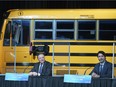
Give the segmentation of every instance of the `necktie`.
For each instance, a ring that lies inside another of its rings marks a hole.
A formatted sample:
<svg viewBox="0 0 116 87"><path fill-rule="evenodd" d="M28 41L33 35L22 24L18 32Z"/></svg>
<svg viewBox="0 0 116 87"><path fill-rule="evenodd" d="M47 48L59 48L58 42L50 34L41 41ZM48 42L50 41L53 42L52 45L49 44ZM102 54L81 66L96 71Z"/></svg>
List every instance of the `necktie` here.
<svg viewBox="0 0 116 87"><path fill-rule="evenodd" d="M42 72L42 66L43 68L42 63L40 63L39 70L40 75Z"/></svg>
<svg viewBox="0 0 116 87"><path fill-rule="evenodd" d="M102 65L100 65L99 69L99 73L101 76L102 72Z"/></svg>

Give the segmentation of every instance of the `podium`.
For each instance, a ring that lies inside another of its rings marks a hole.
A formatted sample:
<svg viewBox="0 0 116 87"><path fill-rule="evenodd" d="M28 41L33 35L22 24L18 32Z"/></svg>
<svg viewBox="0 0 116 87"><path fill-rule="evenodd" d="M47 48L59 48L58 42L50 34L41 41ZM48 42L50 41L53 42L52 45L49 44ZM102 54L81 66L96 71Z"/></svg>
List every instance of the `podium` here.
<svg viewBox="0 0 116 87"><path fill-rule="evenodd" d="M64 77L64 82L67 83L86 83L90 84L91 82L91 77L92 79L91 75L75 75L71 74L73 75L69 74L65 74Z"/></svg>
<svg viewBox="0 0 116 87"><path fill-rule="evenodd" d="M28 81L29 75L30 74L24 73L6 73L5 76L5 80L12 81Z"/></svg>

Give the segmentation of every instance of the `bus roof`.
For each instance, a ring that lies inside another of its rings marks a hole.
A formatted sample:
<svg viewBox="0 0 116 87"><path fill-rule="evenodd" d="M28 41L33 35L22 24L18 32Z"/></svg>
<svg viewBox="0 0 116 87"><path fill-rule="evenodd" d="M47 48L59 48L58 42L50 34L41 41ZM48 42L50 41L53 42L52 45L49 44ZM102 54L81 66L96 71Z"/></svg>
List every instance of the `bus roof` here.
<svg viewBox="0 0 116 87"><path fill-rule="evenodd" d="M21 19L116 19L116 9L14 9L6 11L11 13L9 14L8 18L11 19L16 19L14 18L18 19L16 18Z"/></svg>

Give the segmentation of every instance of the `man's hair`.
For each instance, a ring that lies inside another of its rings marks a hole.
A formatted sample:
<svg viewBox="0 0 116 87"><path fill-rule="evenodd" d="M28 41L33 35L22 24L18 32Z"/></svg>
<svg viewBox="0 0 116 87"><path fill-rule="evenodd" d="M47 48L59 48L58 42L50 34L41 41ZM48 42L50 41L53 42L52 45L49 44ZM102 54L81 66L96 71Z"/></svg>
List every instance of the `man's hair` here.
<svg viewBox="0 0 116 87"><path fill-rule="evenodd" d="M40 53L36 56L42 55L41 54L45 56L45 54L44 53Z"/></svg>
<svg viewBox="0 0 116 87"><path fill-rule="evenodd" d="M97 55L97 57L99 53L103 54L106 58L106 53L103 51L98 51Z"/></svg>

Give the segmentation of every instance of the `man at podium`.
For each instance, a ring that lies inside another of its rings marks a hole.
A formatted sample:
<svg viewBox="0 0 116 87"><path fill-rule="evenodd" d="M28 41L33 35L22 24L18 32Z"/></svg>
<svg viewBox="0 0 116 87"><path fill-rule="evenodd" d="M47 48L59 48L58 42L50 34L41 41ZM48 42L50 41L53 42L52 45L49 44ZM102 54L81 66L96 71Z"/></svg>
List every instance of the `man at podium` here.
<svg viewBox="0 0 116 87"><path fill-rule="evenodd" d="M92 77L99 78L99 77L102 78L111 78L112 76L112 64L106 60L106 53L103 51L99 51L97 54L97 56L99 61L98 65L97 63L91 73Z"/></svg>
<svg viewBox="0 0 116 87"><path fill-rule="evenodd" d="M52 64L49 62L45 60L45 55L41 53L41 54L38 55L38 58L39 62L34 64L34 66L30 72L29 75L32 76L51 76L52 74Z"/></svg>

